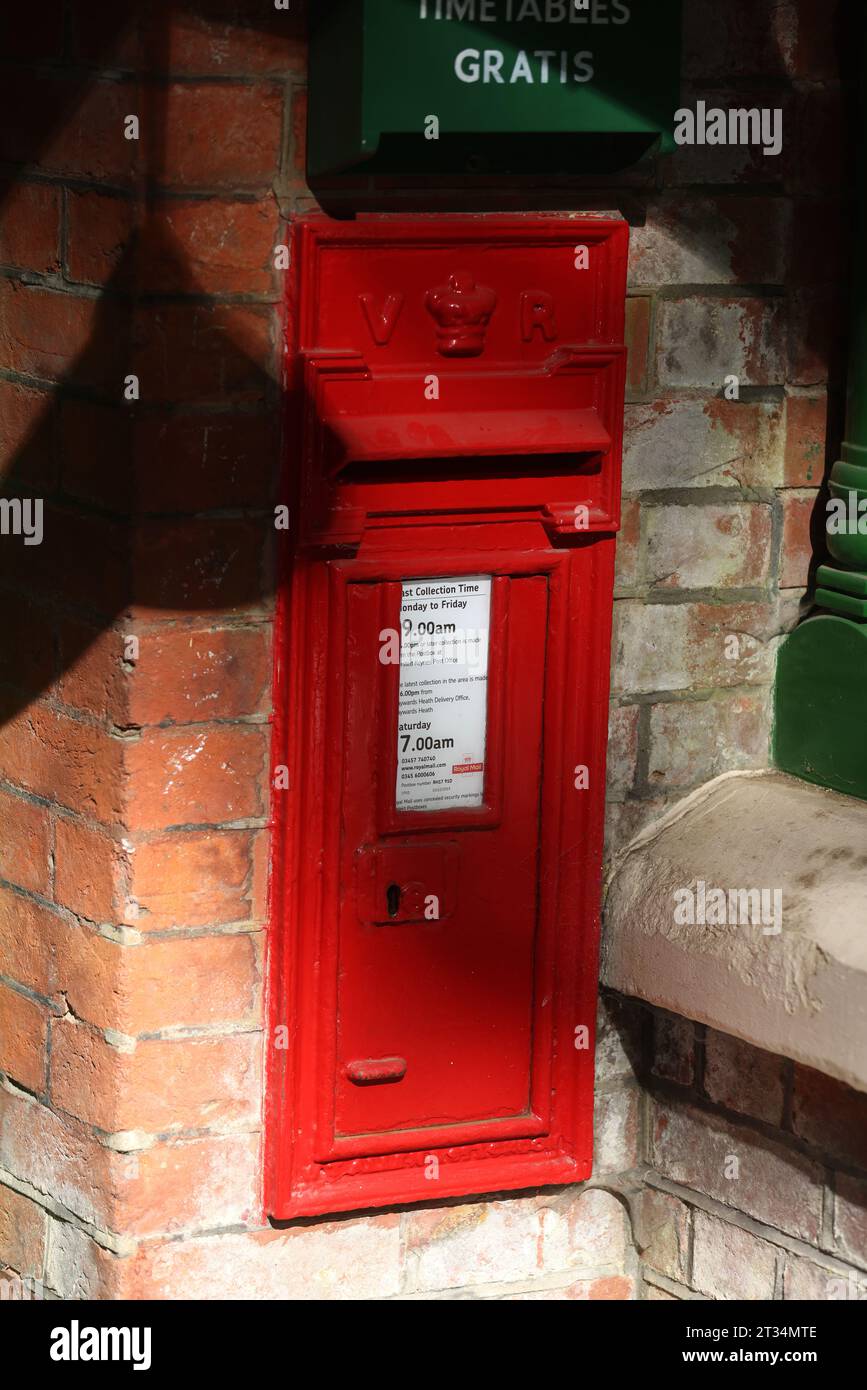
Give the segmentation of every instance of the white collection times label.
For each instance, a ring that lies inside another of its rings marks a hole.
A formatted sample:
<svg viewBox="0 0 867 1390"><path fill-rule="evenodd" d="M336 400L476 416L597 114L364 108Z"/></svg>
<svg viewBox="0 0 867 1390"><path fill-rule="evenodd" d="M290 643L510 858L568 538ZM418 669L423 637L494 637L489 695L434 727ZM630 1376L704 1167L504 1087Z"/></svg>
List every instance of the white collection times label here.
<svg viewBox="0 0 867 1390"><path fill-rule="evenodd" d="M486 744L488 657L491 589L491 576L463 576L407 581L402 584L399 707L396 790L397 810L441 810L478 807L483 804Z"/></svg>

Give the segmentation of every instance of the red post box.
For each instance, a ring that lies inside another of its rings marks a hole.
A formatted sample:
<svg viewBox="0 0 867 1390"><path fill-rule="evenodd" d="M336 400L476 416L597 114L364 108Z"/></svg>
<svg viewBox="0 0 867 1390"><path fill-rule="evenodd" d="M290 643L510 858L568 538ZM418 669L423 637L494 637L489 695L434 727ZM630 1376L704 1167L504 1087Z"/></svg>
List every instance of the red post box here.
<svg viewBox="0 0 867 1390"><path fill-rule="evenodd" d="M579 1180L591 1171L594 1028L614 546L618 524L624 383L625 223L607 218L306 219L296 229L288 359L287 491L292 531L278 630L275 789L267 1201L277 1219Z"/></svg>

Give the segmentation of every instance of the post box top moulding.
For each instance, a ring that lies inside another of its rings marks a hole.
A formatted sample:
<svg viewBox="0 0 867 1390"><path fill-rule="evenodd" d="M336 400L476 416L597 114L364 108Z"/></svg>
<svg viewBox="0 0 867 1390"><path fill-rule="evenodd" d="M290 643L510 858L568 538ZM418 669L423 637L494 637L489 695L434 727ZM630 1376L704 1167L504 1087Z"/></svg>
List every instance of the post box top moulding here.
<svg viewBox="0 0 867 1390"><path fill-rule="evenodd" d="M311 22L308 179L313 190L335 188L358 176L436 176L466 180L494 175L575 175L609 172L634 162L654 148L670 149L674 112L679 103L681 0L459 0L318 0Z"/></svg>

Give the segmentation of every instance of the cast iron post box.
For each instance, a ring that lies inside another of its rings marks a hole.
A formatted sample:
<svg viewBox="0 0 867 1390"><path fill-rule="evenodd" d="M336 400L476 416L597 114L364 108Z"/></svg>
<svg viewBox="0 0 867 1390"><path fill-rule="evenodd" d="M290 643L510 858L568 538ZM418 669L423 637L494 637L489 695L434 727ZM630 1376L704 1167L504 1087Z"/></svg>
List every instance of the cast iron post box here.
<svg viewBox="0 0 867 1390"><path fill-rule="evenodd" d="M275 769L287 790L275 790L267 1205L277 1219L579 1180L591 1171L594 1028L614 547L618 521L624 382L625 222L599 217L304 220L296 230L288 350L288 481L292 541L278 627Z"/></svg>

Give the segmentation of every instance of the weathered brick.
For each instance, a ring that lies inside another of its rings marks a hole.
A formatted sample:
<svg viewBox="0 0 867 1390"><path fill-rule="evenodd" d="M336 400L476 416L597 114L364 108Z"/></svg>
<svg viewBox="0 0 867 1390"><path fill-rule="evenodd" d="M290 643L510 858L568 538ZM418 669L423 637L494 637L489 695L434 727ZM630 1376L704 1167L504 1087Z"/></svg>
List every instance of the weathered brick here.
<svg viewBox="0 0 867 1390"><path fill-rule="evenodd" d="M684 299L661 299L657 306L656 334L657 372L662 387L724 387L726 376L737 376L742 387L780 384L786 380L786 307L784 301L776 299L692 296Z"/></svg>
<svg viewBox="0 0 867 1390"><path fill-rule="evenodd" d="M619 590L636 586L639 578L638 570L639 556L641 507L637 499L624 499L622 505L621 526L617 536L616 557L616 585Z"/></svg>
<svg viewBox="0 0 867 1390"><path fill-rule="evenodd" d="M650 352L650 338L652 314L652 299L648 296L629 296L626 302L625 340L627 348L627 391L634 394L641 394L647 389Z"/></svg>
<svg viewBox="0 0 867 1390"><path fill-rule="evenodd" d="M0 1164L19 1180L52 1197L85 1220L103 1227L111 1225L115 1190L112 1174L113 1161L119 1156L110 1154L81 1123L71 1117L59 1115L22 1092L0 1086Z"/></svg>
<svg viewBox="0 0 867 1390"><path fill-rule="evenodd" d="M699 488L715 486L771 487L783 481L783 444L782 411L779 403L732 401L716 396L707 399L681 398L669 395L645 404L627 405L625 421L624 487L630 491L680 487Z"/></svg>
<svg viewBox="0 0 867 1390"><path fill-rule="evenodd" d="M626 1257L626 1212L623 1204L612 1194L598 1189L573 1187L545 1202L541 1210L541 1252L543 1269L547 1273L576 1269L592 1269L608 1266L621 1268Z"/></svg>
<svg viewBox="0 0 867 1390"><path fill-rule="evenodd" d="M867 1266L867 1179L859 1179L840 1173L835 1176L834 1233L837 1247L843 1257L863 1266Z"/></svg>
<svg viewBox="0 0 867 1390"><path fill-rule="evenodd" d="M23 714L17 716L0 729L0 774L5 780L39 796L55 801L68 809L109 823L120 819L122 803L121 790L122 743L102 729L80 722L42 706L32 706Z"/></svg>
<svg viewBox="0 0 867 1390"><path fill-rule="evenodd" d="M857 1271L845 1272L830 1266L823 1266L803 1257L788 1253L784 1264L782 1285L784 1301L860 1301L867 1298L867 1279Z"/></svg>
<svg viewBox="0 0 867 1390"><path fill-rule="evenodd" d="M4 197L3 222L0 228L0 263L48 274L56 271L59 267L60 207L60 190L51 184L19 182L11 185Z"/></svg>
<svg viewBox="0 0 867 1390"><path fill-rule="evenodd" d="M68 1222L50 1217L47 1253L45 1265L45 1284L63 1300L112 1300L118 1297L117 1282L122 1262L82 1230Z"/></svg>
<svg viewBox="0 0 867 1390"><path fill-rule="evenodd" d="M190 728L145 730L140 740L130 747L127 757L130 780L128 812L130 829L151 830L223 823L263 815L267 804L266 769L266 736L261 727L237 725L194 726Z"/></svg>
<svg viewBox="0 0 867 1390"><path fill-rule="evenodd" d="M230 1227L253 1222L258 1215L259 1137L258 1133L206 1137L157 1145L141 1151L119 1156L116 1222L123 1233L144 1238L184 1231Z"/></svg>
<svg viewBox="0 0 867 1390"><path fill-rule="evenodd" d="M693 1189L791 1235L815 1243L820 1231L822 1203L822 1169L788 1147L693 1108L655 1103L651 1140L653 1164L661 1175Z"/></svg>
<svg viewBox="0 0 867 1390"><path fill-rule="evenodd" d="M0 130L0 158L16 163L33 163L42 171L119 184L131 181L142 165L142 141L127 140L124 135L125 115L143 112L136 83L95 78L82 81L80 77L46 72L39 77L39 119L6 121ZM9 111L34 112L32 72L12 69L4 75L4 93Z"/></svg>
<svg viewBox="0 0 867 1390"><path fill-rule="evenodd" d="M611 705L609 720L607 767L607 794L627 793L634 783L638 750L638 728L640 707Z"/></svg>
<svg viewBox="0 0 867 1390"><path fill-rule="evenodd" d="M15 893L4 887L0 887L0 973L38 994L47 995L51 986L51 943L55 915L47 908L20 893Z"/></svg>
<svg viewBox="0 0 867 1390"><path fill-rule="evenodd" d="M632 599L615 602L615 631L613 687L614 695L683 690L769 681L772 670L773 645L768 639L773 630L774 616L771 604L643 604Z"/></svg>
<svg viewBox="0 0 867 1390"><path fill-rule="evenodd" d="M204 831L200 832L177 832L147 840L137 845L133 856L130 894L138 909L129 919L141 932L160 931L179 927L194 928L256 919L265 904L253 901L253 865L254 833L249 831Z"/></svg>
<svg viewBox="0 0 867 1390"><path fill-rule="evenodd" d="M140 427L139 421L134 425L118 394L118 400L108 404L70 398L58 401L58 430L63 442L61 461L63 491L71 498L85 501L116 514L129 515L138 481L133 443L135 433Z"/></svg>
<svg viewBox="0 0 867 1390"><path fill-rule="evenodd" d="M827 417L827 396L823 394L818 396L789 395L786 406L785 485L792 488L816 486L821 482L825 469Z"/></svg>
<svg viewBox="0 0 867 1390"><path fill-rule="evenodd" d="M278 165L283 105L283 89L275 84L183 84L170 84L164 96L165 140L159 171L161 183L199 189L269 187Z"/></svg>
<svg viewBox="0 0 867 1390"><path fill-rule="evenodd" d="M786 279L785 254L790 216L790 203L781 197L743 197L733 194L707 198L679 192L666 194L652 203L645 224L630 231L629 284L640 286L670 285L783 284Z"/></svg>
<svg viewBox="0 0 867 1390"><path fill-rule="evenodd" d="M47 1013L46 1008L0 982L0 1070L21 1086L35 1093L41 1092L45 1085L47 1026Z"/></svg>
<svg viewBox="0 0 867 1390"><path fill-rule="evenodd" d="M782 495L783 527L781 588L805 588L808 582L810 567L814 551L814 537L821 544L824 540L824 528L827 515L817 504L817 491L811 490L805 495L799 492L787 492Z"/></svg>
<svg viewBox="0 0 867 1390"><path fill-rule="evenodd" d="M214 403L230 397L235 405L264 401L275 373L271 312L263 306L227 305L171 302L150 304L137 310L134 329L134 344L127 369L139 375L142 393L151 402Z"/></svg>
<svg viewBox="0 0 867 1390"><path fill-rule="evenodd" d="M222 935L149 942L139 946L120 945L81 926L56 932L55 980L75 1016L98 1027L133 1037L175 1027L201 1027L258 1021L259 969L256 939L248 934Z"/></svg>
<svg viewBox="0 0 867 1390"><path fill-rule="evenodd" d="M676 1281L685 1282L688 1276L691 1220L691 1210L687 1205L672 1195L648 1187L643 1190L640 1201L639 1249L643 1259L651 1268Z"/></svg>
<svg viewBox="0 0 867 1390"><path fill-rule="evenodd" d="M117 360L118 342L120 338L118 309L114 304L8 279L0 279L0 366L48 380L62 380L66 383L109 389L119 388L121 377Z"/></svg>
<svg viewBox="0 0 867 1390"><path fill-rule="evenodd" d="M782 1058L758 1049L730 1035L708 1029L705 1044L704 1086L708 1097L729 1109L778 1125L782 1125L784 1104L784 1063Z"/></svg>
<svg viewBox="0 0 867 1390"><path fill-rule="evenodd" d="M745 1230L699 1210L694 1213L694 1244L692 1281L696 1289L715 1299L769 1300L774 1297L778 1253L776 1247Z"/></svg>
<svg viewBox="0 0 867 1390"><path fill-rule="evenodd" d="M628 1301L636 1297L634 1280L622 1275L617 1275L588 1280L577 1280L569 1285L528 1290L502 1295L500 1301Z"/></svg>
<svg viewBox="0 0 867 1390"><path fill-rule="evenodd" d="M25 387L16 382L0 381L0 457L3 461L2 473L7 485L23 489L31 486L39 496L51 495L55 489L57 474L57 411L49 393Z"/></svg>
<svg viewBox="0 0 867 1390"><path fill-rule="evenodd" d="M126 856L117 840L98 829L65 817L58 817L56 824L55 874L55 901L80 916L99 923L113 923L119 918L124 898L124 881Z"/></svg>
<svg viewBox="0 0 867 1390"><path fill-rule="evenodd" d="M131 695L131 719L135 724L182 723L206 719L235 718L265 712L270 694L270 656L268 634L264 628L207 628L175 627L142 632Z"/></svg>
<svg viewBox="0 0 867 1390"><path fill-rule="evenodd" d="M109 1046L99 1033L80 1023L64 1019L53 1026L52 1045L51 1093L54 1106L109 1133L137 1129L160 1134L207 1127L219 1129L250 1128L258 1123L261 1107L261 1035L253 1033L165 1041L155 1040L139 1042L131 1053Z"/></svg>
<svg viewBox="0 0 867 1390"><path fill-rule="evenodd" d="M128 287L134 280L136 267L131 239L142 216L141 205L130 198L115 193L70 189L67 194L68 222L67 270L71 280L101 286L113 280L115 287Z"/></svg>
<svg viewBox="0 0 867 1390"><path fill-rule="evenodd" d="M156 521L143 524L135 539L135 600L143 617L173 617L180 609L185 619L191 611L222 610L221 616L262 605L267 591L267 548L274 535L273 519L265 518L261 521L226 519L178 522Z"/></svg>
<svg viewBox="0 0 867 1390"><path fill-rule="evenodd" d="M6 1186L0 1185L0 1264L14 1270L23 1277L39 1278L42 1274L46 1239L47 1219L45 1210L31 1199Z"/></svg>
<svg viewBox="0 0 867 1390"><path fill-rule="evenodd" d="M701 589L747 588L762 586L768 580L772 535L771 508L766 504L733 502L726 505L700 505L654 506L645 509L646 550L645 565L647 581L656 588Z"/></svg>
<svg viewBox="0 0 867 1390"><path fill-rule="evenodd" d="M288 1229L223 1234L186 1240L147 1243L123 1269L122 1297L139 1299L191 1298L209 1300L309 1300L380 1299L394 1296L400 1290L400 1215L389 1213L356 1220L328 1221Z"/></svg>
<svg viewBox="0 0 867 1390"><path fill-rule="evenodd" d="M4 828L0 843L0 878L17 886L45 896L50 893L50 868L51 828L48 810L44 807L0 791L0 821ZM5 973L0 965L0 973Z"/></svg>
<svg viewBox="0 0 867 1390"><path fill-rule="evenodd" d="M674 1015L658 1013L653 1016L653 1074L687 1087L692 1084L694 1073L695 1025L691 1020Z"/></svg>
<svg viewBox="0 0 867 1390"><path fill-rule="evenodd" d="M135 424L135 456L148 464L136 469L136 496L142 514L198 513L211 510L250 507L261 508L272 499L278 470L277 424L271 413L261 416L245 414L144 417Z"/></svg>
<svg viewBox="0 0 867 1390"><path fill-rule="evenodd" d="M616 1091L599 1093L596 1098L594 1128L594 1173L599 1174L624 1172L635 1167L640 1157L639 1092L631 1087Z"/></svg>
<svg viewBox="0 0 867 1390"><path fill-rule="evenodd" d="M815 1070L797 1064L795 1068L792 1109L792 1122L794 1133L824 1151L867 1168L867 1095L851 1088L844 1083Z"/></svg>
<svg viewBox="0 0 867 1390"><path fill-rule="evenodd" d="M15 660L4 663L3 684L30 700L38 697L49 687L55 672L54 634L55 622L49 607L12 590L0 590L0 625L8 651L15 650Z"/></svg>
<svg viewBox="0 0 867 1390"><path fill-rule="evenodd" d="M58 631L61 674L55 686L57 696L62 703L86 712L98 719L107 719L121 727L133 722L129 715L129 676L124 664L126 634L64 615L60 621Z"/></svg>
<svg viewBox="0 0 867 1390"><path fill-rule="evenodd" d="M406 1214L403 1232L407 1292L431 1292L462 1286L523 1280L544 1273L542 1218L538 1201L531 1197L468 1204L447 1208L417 1209ZM559 1222L553 1222L552 1230L556 1227L560 1238Z"/></svg>
<svg viewBox="0 0 867 1390"><path fill-rule="evenodd" d="M685 789L727 771L762 767L766 764L770 731L770 712L766 695L734 693L709 700L687 700L669 701L652 706L650 718L650 752L648 766L648 781L655 790Z"/></svg>

